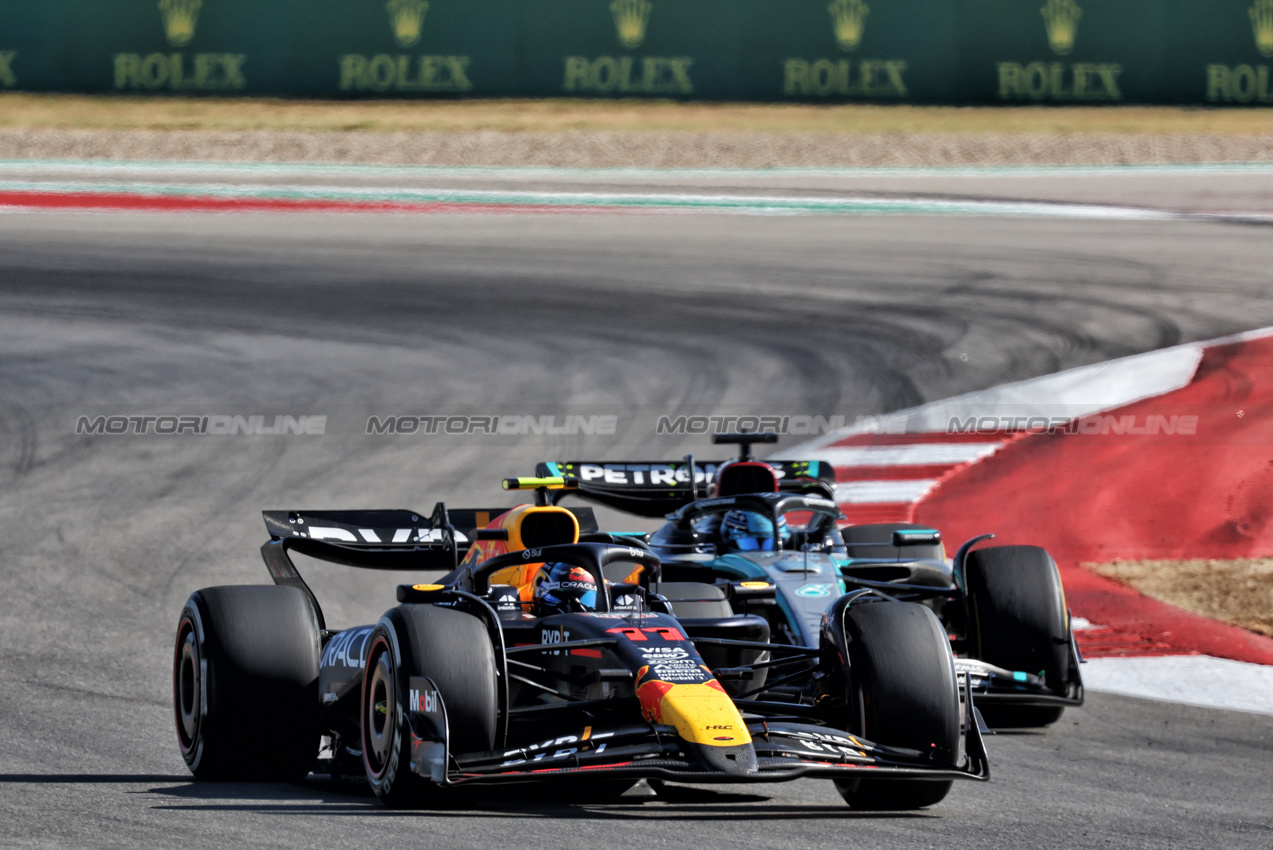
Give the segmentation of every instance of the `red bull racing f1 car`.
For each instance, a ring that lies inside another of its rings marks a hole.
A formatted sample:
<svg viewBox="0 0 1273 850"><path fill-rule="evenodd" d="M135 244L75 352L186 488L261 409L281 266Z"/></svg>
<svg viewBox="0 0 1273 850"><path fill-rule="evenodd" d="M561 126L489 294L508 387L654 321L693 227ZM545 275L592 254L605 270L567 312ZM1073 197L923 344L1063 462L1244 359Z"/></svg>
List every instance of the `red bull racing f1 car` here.
<svg viewBox="0 0 1273 850"><path fill-rule="evenodd" d="M499 510L449 510L440 503L429 517L409 511L266 511L270 539L261 549L274 585L211 587L194 592L179 617L174 658L174 710L180 753L198 779L300 778L313 770L364 777L381 801L395 807L430 806L455 786L576 780L627 787L640 778L696 783L761 783L812 777L831 779L851 807L910 810L940 802L957 779L986 780L989 770L969 677L957 668L945 630L931 609L862 587L843 595L828 607L811 644L773 643L769 618L736 611L728 600L675 603L717 589L712 583L665 582L660 557L639 541L598 532L591 509L550 506L547 488L558 482L537 482L537 504ZM395 604L375 623L332 628L289 555L293 552L360 569L447 572L433 583L402 583ZM751 593L772 599L772 587L738 581L734 602Z"/></svg>

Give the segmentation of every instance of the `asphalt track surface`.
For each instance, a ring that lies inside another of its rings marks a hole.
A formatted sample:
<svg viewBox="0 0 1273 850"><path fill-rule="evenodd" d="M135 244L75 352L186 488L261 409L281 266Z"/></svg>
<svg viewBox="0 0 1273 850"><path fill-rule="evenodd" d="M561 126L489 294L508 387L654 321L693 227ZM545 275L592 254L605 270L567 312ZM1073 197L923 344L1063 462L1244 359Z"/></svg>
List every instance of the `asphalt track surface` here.
<svg viewBox="0 0 1273 850"><path fill-rule="evenodd" d="M193 784L176 750L170 709L172 632L183 599L203 585L263 582L261 509L503 504L496 480L552 456L676 457L688 450L713 455L696 437L656 435L656 417L693 413L867 415L1117 356L1273 324L1273 244L1268 227L1238 222L1055 220L928 216L120 215L0 214L0 845L367 846L411 841L435 847L867 846L1268 847L1273 840L1268 771L1273 755L1273 718L1097 694L1047 732L990 737L991 783L959 783L944 803L920 814L852 813L826 782L689 789L667 799L628 797L604 805L490 793L439 813L388 813L360 789L313 780L299 786ZM368 415L442 414L615 415L613 436L365 436ZM78 416L163 414L328 415L324 436L75 435ZM333 625L366 622L389 604L394 580L316 567L316 588ZM1165 174L1149 190L1181 209L1203 206L1196 187ZM1268 203L1273 179L1253 177L1243 191ZM1038 189L1024 179L1003 195L1030 198Z"/></svg>

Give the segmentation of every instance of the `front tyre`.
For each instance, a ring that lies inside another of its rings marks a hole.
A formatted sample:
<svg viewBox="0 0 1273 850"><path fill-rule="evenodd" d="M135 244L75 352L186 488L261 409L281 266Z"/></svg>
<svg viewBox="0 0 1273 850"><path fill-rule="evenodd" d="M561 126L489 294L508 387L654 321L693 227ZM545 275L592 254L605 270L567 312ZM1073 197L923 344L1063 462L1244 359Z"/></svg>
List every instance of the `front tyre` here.
<svg viewBox="0 0 1273 850"><path fill-rule="evenodd" d="M999 546L973 550L966 559L965 577L972 618L972 650L974 657L1008 670L1034 673L1044 678L1049 689L1058 694L1067 693L1070 658L1068 619L1058 568L1047 551L1036 546ZM1018 706L985 704L979 707L988 726L1000 728L1043 727L1060 719L1063 706Z"/></svg>
<svg viewBox="0 0 1273 850"><path fill-rule="evenodd" d="M369 638L361 705L362 747L366 777L377 798L392 808L416 808L441 803L443 789L411 770L411 743L409 685L410 677L428 677L436 685L447 712L449 750L454 754L494 750L498 707L496 669L493 646L482 620L457 610L429 605L402 605L387 612Z"/></svg>
<svg viewBox="0 0 1273 850"><path fill-rule="evenodd" d="M876 744L919 751L938 765L954 767L959 757L960 733L960 705L949 639L936 616L926 607L914 603L870 602L849 607L844 616L851 676L849 729ZM886 810L911 810L933 805L944 799L952 786L951 780L898 780L868 779L836 780L836 786L847 803L855 809Z"/></svg>
<svg viewBox="0 0 1273 850"><path fill-rule="evenodd" d="M174 709L179 747L184 761L198 779L248 781L301 779L309 772L317 755L319 739L318 696L319 635L316 617L307 596L296 588L276 586L227 586L201 589L190 596L179 618L174 659Z"/></svg>

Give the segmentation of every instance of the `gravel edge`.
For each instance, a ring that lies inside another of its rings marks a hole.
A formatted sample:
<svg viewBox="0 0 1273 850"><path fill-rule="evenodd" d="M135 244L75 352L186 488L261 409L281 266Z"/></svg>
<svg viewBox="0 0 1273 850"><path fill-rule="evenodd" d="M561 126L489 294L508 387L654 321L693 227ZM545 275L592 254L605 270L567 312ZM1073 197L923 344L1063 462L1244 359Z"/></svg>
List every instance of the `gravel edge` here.
<svg viewBox="0 0 1273 850"><path fill-rule="evenodd" d="M155 160L406 164L428 165L691 168L714 167L900 167L931 166L1183 164L1229 162L1273 162L1273 135L1123 134L1064 135L1006 134L845 134L675 131L457 132L113 130L81 129L0 129L0 159Z"/></svg>
<svg viewBox="0 0 1273 850"><path fill-rule="evenodd" d="M1174 606L1273 638L1273 558L1233 559L1232 560L1200 559L1132 561L1121 560L1105 563L1081 563L1082 568Z"/></svg>

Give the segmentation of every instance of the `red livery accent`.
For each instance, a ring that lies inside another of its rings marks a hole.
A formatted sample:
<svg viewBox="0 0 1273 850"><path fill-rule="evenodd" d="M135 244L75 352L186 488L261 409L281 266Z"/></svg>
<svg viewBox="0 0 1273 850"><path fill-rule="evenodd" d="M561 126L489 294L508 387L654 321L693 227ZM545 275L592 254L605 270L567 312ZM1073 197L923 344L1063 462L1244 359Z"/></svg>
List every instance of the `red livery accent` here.
<svg viewBox="0 0 1273 850"><path fill-rule="evenodd" d="M631 627L619 627L606 630L606 634L616 634L621 635L634 642L647 641L650 635L670 641L680 641L685 640L685 636L676 628L663 626L665 627L650 627L642 629Z"/></svg>

